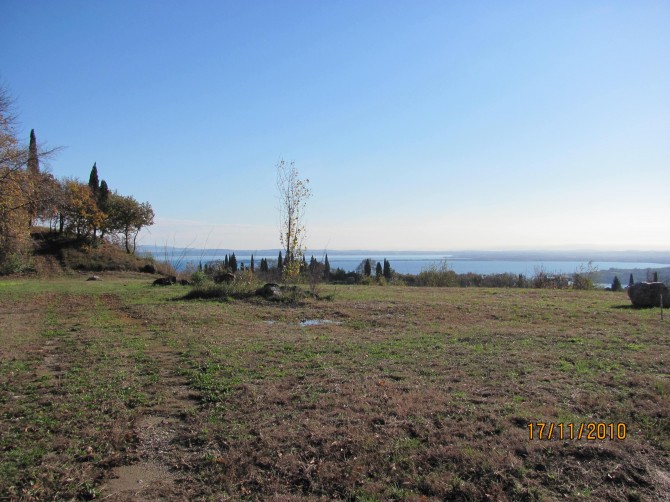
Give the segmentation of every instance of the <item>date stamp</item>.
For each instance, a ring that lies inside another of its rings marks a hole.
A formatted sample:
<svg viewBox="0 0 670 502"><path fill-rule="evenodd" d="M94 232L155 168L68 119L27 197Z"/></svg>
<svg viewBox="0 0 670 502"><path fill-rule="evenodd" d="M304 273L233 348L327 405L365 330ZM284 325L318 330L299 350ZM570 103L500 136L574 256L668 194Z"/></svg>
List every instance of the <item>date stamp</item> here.
<svg viewBox="0 0 670 502"><path fill-rule="evenodd" d="M621 422L617 423L599 422L565 423L543 422L527 423L529 431L529 440L547 441L554 440L582 440L593 441L616 440L622 441L626 439L627 433L627 427L625 423Z"/></svg>

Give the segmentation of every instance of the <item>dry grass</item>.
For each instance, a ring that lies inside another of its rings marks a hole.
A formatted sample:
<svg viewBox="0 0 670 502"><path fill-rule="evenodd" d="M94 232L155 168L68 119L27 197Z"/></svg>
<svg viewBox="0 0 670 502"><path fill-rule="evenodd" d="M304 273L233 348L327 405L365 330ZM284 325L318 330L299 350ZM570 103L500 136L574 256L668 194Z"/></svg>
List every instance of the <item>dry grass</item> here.
<svg viewBox="0 0 670 502"><path fill-rule="evenodd" d="M306 299L298 305L267 302L259 298L221 302L183 299L183 288L151 288L149 280L138 275L115 275L91 284L72 276L45 283L34 281L0 282L0 411L0 498L35 500L107 497L111 499L416 500L550 500L554 499L667 500L670 495L670 400L668 320L661 321L657 310L630 310L624 294L564 291L353 287L325 287L335 298L328 302ZM534 422L626 422L629 433L625 441L529 441L527 423ZM312 326L300 326L303 319L326 319L334 322Z"/></svg>

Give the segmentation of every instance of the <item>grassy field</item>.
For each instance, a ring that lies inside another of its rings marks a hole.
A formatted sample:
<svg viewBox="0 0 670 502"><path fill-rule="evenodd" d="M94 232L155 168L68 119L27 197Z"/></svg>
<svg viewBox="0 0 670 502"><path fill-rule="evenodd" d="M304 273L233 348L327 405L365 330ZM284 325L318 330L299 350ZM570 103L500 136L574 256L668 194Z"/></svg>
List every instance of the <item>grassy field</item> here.
<svg viewBox="0 0 670 502"><path fill-rule="evenodd" d="M0 500L102 499L107 500L207 499L218 500L658 500L670 500L670 319L660 320L659 309L633 310L623 293L536 290L322 286L330 301L309 299L296 306L257 299L222 301L181 299L188 287L152 287L149 276L104 274L103 281L87 282L82 274L45 281L17 279L0 281ZM581 423L605 423L593 432L597 439L569 439L568 423L576 437ZM538 440L540 422L554 424L552 440L547 440L549 424ZM301 326L303 320L333 321Z"/></svg>

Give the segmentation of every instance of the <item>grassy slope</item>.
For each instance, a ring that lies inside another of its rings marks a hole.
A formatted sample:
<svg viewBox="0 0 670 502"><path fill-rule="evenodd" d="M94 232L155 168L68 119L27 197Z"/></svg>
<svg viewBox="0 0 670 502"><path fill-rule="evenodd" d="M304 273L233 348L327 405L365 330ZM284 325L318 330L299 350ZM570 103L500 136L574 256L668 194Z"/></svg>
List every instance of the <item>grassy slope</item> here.
<svg viewBox="0 0 670 502"><path fill-rule="evenodd" d="M160 267L154 260L141 256L128 253L120 247L105 241L93 246L72 237L50 232L43 228L35 228L31 233L33 241L34 255L32 259L35 270L41 276L47 277L74 270L98 272L103 271L140 271L144 266L149 264Z"/></svg>
<svg viewBox="0 0 670 502"><path fill-rule="evenodd" d="M0 281L0 498L43 499L90 498L109 495L112 499L153 498L345 499L350 500L533 499L666 500L670 497L670 393L668 321L660 321L658 310L632 310L624 294L568 291L347 287L325 287L335 301L307 301L297 308L255 299L225 303L179 300L185 288L152 288L148 277L109 274L102 282L86 282L79 278ZM536 421L573 422L625 422L628 434L625 441L529 441L527 423ZM141 488L125 470L128 465L146 468ZM301 328L300 319L324 318L339 322ZM117 476L130 478L127 487L114 483Z"/></svg>

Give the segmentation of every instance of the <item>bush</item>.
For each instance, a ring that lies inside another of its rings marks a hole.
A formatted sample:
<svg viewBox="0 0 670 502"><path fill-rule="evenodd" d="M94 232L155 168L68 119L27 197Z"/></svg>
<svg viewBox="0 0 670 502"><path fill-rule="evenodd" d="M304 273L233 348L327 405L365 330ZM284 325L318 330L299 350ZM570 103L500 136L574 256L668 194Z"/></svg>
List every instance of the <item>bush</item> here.
<svg viewBox="0 0 670 502"><path fill-rule="evenodd" d="M197 287L205 285L206 283L210 281L209 277L202 271L195 271L191 276L191 281L193 285Z"/></svg>
<svg viewBox="0 0 670 502"><path fill-rule="evenodd" d="M0 275L6 275L20 273L32 269L33 264L31 258L17 253L12 253L4 257L0 262Z"/></svg>
<svg viewBox="0 0 670 502"><path fill-rule="evenodd" d="M416 284L418 286L441 287L452 287L459 286L461 282L458 275L450 268L446 260L442 260L439 264L431 264L420 272L417 277Z"/></svg>
<svg viewBox="0 0 670 502"><path fill-rule="evenodd" d="M572 277L572 285L573 289L582 290L589 290L594 289L594 279L597 272L597 269L590 260L587 265L580 266L575 272Z"/></svg>
<svg viewBox="0 0 670 502"><path fill-rule="evenodd" d="M533 288L542 289L565 289L569 287L569 281L566 275L560 274L553 274L549 273L542 267L535 268L535 274L530 282Z"/></svg>

